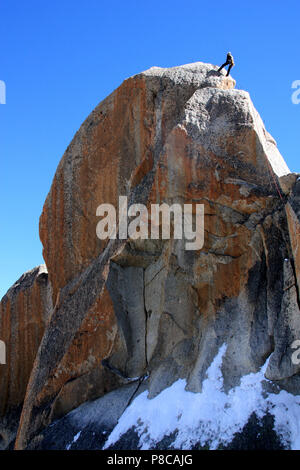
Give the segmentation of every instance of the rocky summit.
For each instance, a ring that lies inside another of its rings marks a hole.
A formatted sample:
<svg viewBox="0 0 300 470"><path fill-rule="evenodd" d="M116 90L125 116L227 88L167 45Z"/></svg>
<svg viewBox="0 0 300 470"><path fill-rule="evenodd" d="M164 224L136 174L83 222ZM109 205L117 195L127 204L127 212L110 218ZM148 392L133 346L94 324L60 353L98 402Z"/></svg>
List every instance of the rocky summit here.
<svg viewBox="0 0 300 470"><path fill-rule="evenodd" d="M171 68L153 67L126 80L91 113L75 135L59 164L40 218L40 235L46 265L23 275L1 300L0 337L7 345L7 362L0 365L0 444L2 448L39 449L300 449L300 177L290 172L246 91L235 89L235 81L214 65L198 62ZM153 239L129 236L100 239L96 236L97 206L109 203L117 209L120 196L126 196L131 204L142 204L148 208L153 204L204 205L204 242L201 249L187 251L184 239L174 237Z"/></svg>

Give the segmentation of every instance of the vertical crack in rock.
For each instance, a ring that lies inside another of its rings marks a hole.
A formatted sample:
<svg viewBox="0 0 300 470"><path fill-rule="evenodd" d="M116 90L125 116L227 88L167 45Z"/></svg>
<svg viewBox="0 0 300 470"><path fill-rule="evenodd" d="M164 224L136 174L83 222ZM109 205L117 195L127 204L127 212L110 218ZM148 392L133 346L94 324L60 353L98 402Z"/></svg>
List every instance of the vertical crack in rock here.
<svg viewBox="0 0 300 470"><path fill-rule="evenodd" d="M119 326L123 334L124 342L124 348L127 354L124 375L131 377L139 377L144 373L146 365L145 348L145 335L146 327L144 303L144 272L143 268L135 267L123 267L111 262L110 273L107 284L108 289L114 305L115 312ZM121 370L124 364L118 362L117 358L112 358L111 365Z"/></svg>
<svg viewBox="0 0 300 470"><path fill-rule="evenodd" d="M297 281L297 277L294 258L292 255L290 259L291 267L293 272L294 280L294 285L296 292L296 298L299 310L300 310L300 295L299 286Z"/></svg>
<svg viewBox="0 0 300 470"><path fill-rule="evenodd" d="M148 315L146 307L145 292L145 268L143 271L143 301L145 320L145 334L144 338L145 356L145 363L146 371L148 371L148 363L147 346L147 342L148 324Z"/></svg>

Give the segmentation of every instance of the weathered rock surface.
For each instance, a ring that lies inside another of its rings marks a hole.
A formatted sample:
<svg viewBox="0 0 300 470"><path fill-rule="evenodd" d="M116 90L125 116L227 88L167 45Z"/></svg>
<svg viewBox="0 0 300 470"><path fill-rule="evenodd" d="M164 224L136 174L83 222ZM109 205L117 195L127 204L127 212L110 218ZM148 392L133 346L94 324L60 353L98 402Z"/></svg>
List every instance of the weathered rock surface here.
<svg viewBox="0 0 300 470"><path fill-rule="evenodd" d="M88 265L102 251L105 244L95 237L95 229L97 222L96 209L100 203L110 203L117 207L119 194L124 195L129 194L130 187L136 186L152 168L170 132L179 122L185 105L198 88L215 87L222 89L230 89L234 87L234 80L215 73L214 67L206 64L193 64L166 70L156 67L128 79L116 90L97 106L78 131L65 153L59 165L40 220L40 234L43 245L43 254L49 271L55 299L59 288L63 287Z"/></svg>
<svg viewBox="0 0 300 470"><path fill-rule="evenodd" d="M41 343L30 378L18 433L16 448L47 448L47 426L85 401L98 398L104 408L109 392L117 394L122 404L131 379L144 384L151 399L180 378L187 380L187 390L200 393L207 370L222 345L228 345L221 366L226 391L238 385L242 376L257 372L270 356L266 376L280 387L300 394L298 382L300 367L291 363L291 342L300 336L299 287L299 195L297 177L285 176L289 171L272 138L266 130L247 92L234 89L234 80L217 72L211 64L196 63L168 69L154 67L127 80L95 109L79 129L59 165L41 215L40 234L53 291L54 308ZM128 196L129 203L144 203L149 208L152 203L204 204L204 245L201 250L191 251L185 249L185 240L152 240L114 239L101 242L96 235L96 208L103 203L110 203L117 207L119 195Z"/></svg>
<svg viewBox="0 0 300 470"><path fill-rule="evenodd" d="M41 265L26 273L11 287L1 301L0 308L0 337L6 345L6 364L0 365L0 449L8 447L15 437L28 381L36 354L49 317L52 311L52 294L45 265Z"/></svg>
<svg viewBox="0 0 300 470"><path fill-rule="evenodd" d="M295 274L297 281L297 285L298 297L299 299L300 285L300 178L298 177L295 183L292 187L286 206L286 212L288 223L289 233L291 245L293 253L293 266Z"/></svg>

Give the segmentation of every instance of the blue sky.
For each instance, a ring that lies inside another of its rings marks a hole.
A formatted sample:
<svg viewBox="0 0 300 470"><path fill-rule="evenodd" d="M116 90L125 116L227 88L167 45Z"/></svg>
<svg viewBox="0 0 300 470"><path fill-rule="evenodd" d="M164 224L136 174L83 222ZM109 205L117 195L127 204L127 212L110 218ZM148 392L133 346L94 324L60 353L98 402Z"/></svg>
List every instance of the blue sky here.
<svg viewBox="0 0 300 470"><path fill-rule="evenodd" d="M299 29L300 1L258 0L245 1L157 0L137 1L65 0L46 2L30 0L1 0L0 7L1 28L0 33L1 55L0 80L6 81L6 105L0 105L1 208L2 212L0 238L1 249L0 298L21 274L42 262L42 248L38 234L38 220L56 168L63 153L81 123L99 102L126 78L154 65L166 67L198 61L222 64L228 49L233 53L236 65L231 74L237 81L237 87L249 92L269 131L277 141L279 148L291 170L300 172L299 156L300 105L291 104L292 82L300 79L299 54Z"/></svg>

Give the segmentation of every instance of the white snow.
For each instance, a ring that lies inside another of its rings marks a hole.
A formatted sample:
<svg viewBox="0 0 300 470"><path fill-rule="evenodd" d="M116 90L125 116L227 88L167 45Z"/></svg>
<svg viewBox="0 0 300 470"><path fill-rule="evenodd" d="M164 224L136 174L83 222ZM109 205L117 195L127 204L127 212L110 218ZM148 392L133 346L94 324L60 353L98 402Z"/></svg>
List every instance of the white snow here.
<svg viewBox="0 0 300 470"><path fill-rule="evenodd" d="M80 437L81 431L79 431L74 437L72 442L66 446L66 450L70 450L71 447L78 439Z"/></svg>
<svg viewBox="0 0 300 470"><path fill-rule="evenodd" d="M257 373L251 373L243 377L239 385L226 394L223 390L223 380L221 370L222 359L227 348L224 343L207 371L207 378L203 381L202 393L193 393L185 390L186 381L181 379L152 399L147 399L147 390L139 395L124 412L116 426L109 436L104 448L107 448L114 443L128 430L134 425L139 436L141 449L148 449L152 447L165 436L173 432L178 432L172 446L179 449L188 449L198 442L202 445L208 445L210 449L216 449L220 443L229 443L237 431L241 431L251 415L255 410L258 417L262 417L267 411L274 416L274 429L281 437L283 441L293 449L300 449L300 395L295 396L283 391L277 394L263 392L262 381L267 381L264 376L268 361L264 365Z"/></svg>

